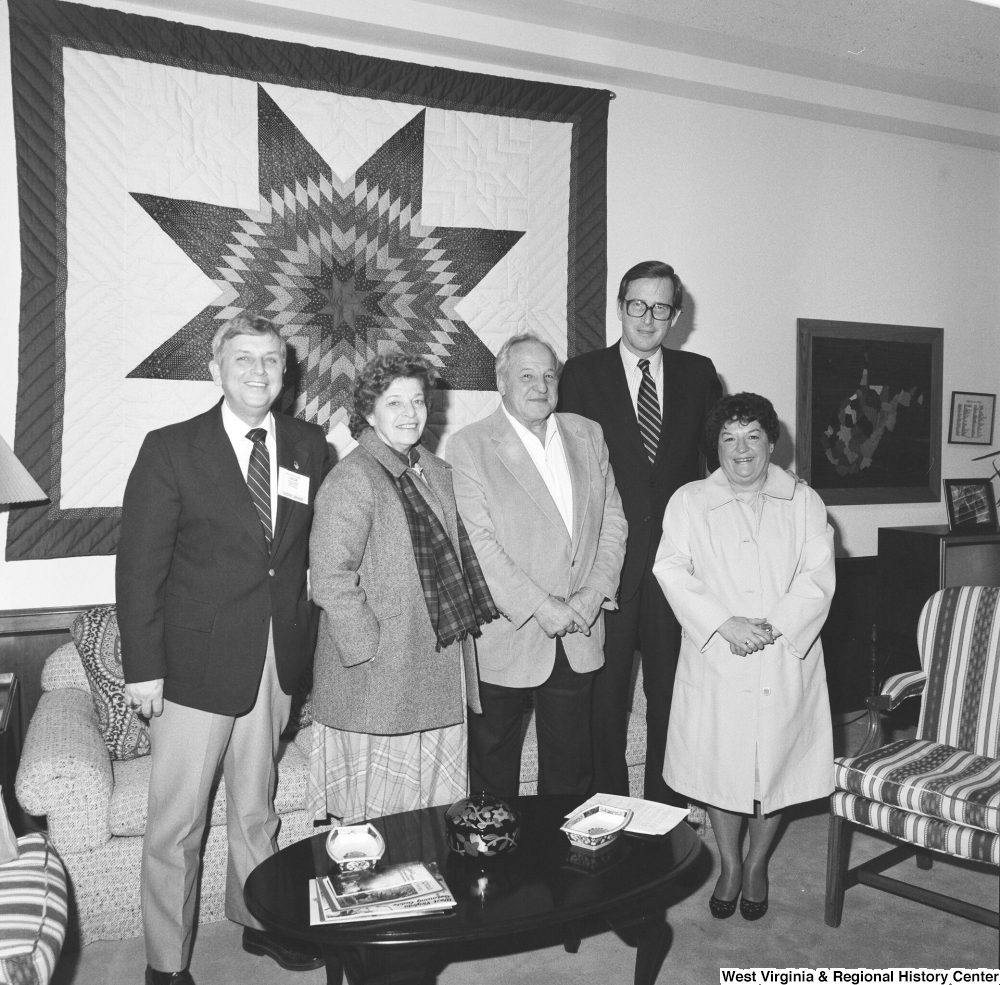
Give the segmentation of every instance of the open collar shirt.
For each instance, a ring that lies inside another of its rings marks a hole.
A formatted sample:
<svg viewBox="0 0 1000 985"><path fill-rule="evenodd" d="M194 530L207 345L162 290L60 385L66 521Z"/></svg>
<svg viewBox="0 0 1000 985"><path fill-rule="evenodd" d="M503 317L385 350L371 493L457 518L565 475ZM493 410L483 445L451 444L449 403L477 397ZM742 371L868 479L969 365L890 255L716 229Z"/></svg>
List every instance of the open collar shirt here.
<svg viewBox="0 0 1000 985"><path fill-rule="evenodd" d="M571 477L561 436L554 413L548 417L544 444L537 436L518 421L508 412L505 405L500 403L505 415L521 441L542 478L571 536L573 529L573 501Z"/></svg>

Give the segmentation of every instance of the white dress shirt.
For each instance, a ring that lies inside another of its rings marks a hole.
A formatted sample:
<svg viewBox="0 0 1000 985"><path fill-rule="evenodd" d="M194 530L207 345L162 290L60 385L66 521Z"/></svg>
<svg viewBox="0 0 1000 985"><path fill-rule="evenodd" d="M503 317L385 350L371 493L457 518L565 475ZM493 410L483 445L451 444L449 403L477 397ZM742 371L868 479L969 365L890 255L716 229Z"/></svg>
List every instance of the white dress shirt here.
<svg viewBox="0 0 1000 985"><path fill-rule="evenodd" d="M655 385L661 418L663 413L663 369L662 351L658 346L654 354L648 357L640 357L635 355L625 346L624 342L620 342L619 347L633 408L638 420L638 412L637 407L639 390L643 374L638 366L639 358L649 358L650 364L649 368Z"/></svg>
<svg viewBox="0 0 1000 985"><path fill-rule="evenodd" d="M571 537L573 529L573 499L571 478L560 433L557 424L555 414L550 415L547 421L544 445L540 439L512 416L501 402L503 411L531 458L543 480L562 518Z"/></svg>
<svg viewBox="0 0 1000 985"><path fill-rule="evenodd" d="M222 420L226 433L230 440L236 455L242 475L246 478L253 446L253 442L245 436L252 429L232 411L224 399L222 405ZM265 442L269 454L270 476L270 498L272 535L276 527L277 497L277 480L278 470L274 419L270 412L261 424L267 431Z"/></svg>

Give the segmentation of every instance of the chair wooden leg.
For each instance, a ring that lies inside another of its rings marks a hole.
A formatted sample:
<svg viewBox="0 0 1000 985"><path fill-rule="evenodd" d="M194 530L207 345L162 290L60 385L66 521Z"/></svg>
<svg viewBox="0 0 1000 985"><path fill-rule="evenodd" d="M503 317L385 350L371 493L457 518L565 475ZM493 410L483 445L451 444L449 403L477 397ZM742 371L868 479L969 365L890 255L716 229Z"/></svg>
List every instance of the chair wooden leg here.
<svg viewBox="0 0 1000 985"><path fill-rule="evenodd" d="M933 859L930 852L918 850L916 853L916 861L918 869L927 870L932 868Z"/></svg>
<svg viewBox="0 0 1000 985"><path fill-rule="evenodd" d="M849 859L851 829L845 819L835 814L831 814L829 827L825 916L825 924L831 927L838 927L841 922L845 890L845 877Z"/></svg>

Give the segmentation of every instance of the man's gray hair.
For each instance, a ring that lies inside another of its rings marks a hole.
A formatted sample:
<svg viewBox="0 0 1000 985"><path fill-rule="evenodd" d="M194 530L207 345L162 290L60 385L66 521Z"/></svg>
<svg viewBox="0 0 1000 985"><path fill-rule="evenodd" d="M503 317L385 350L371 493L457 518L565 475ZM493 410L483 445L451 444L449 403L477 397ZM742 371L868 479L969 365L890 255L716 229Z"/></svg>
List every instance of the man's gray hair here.
<svg viewBox="0 0 1000 985"><path fill-rule="evenodd" d="M527 331L508 338L502 345L496 356L495 365L495 373L498 380L505 376L509 365L511 352L516 346L528 343L537 343L548 349L552 356L555 364L557 377L561 374L563 365L552 345L533 331Z"/></svg>
<svg viewBox="0 0 1000 985"><path fill-rule="evenodd" d="M275 336L279 340L282 359L287 360L287 342L282 336L277 326L269 319L244 312L240 312L221 325L214 335L212 342L212 360L217 361L226 342L235 337L241 335L263 336L270 334Z"/></svg>

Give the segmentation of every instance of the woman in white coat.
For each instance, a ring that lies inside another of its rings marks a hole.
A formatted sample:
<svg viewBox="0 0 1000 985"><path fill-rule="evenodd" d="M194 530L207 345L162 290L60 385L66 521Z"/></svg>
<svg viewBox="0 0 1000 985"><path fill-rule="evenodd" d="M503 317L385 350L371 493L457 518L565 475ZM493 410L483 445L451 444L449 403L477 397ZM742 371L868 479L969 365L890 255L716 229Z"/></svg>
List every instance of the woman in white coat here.
<svg viewBox="0 0 1000 985"><path fill-rule="evenodd" d="M835 588L833 536L822 500L814 491L769 461L780 427L770 400L745 392L722 398L710 414L705 427L706 446L717 449L721 467L706 479L682 486L669 501L653 570L681 626L682 636L668 735L663 777L674 790L706 804L721 855L721 872L710 902L711 913L719 919L733 915L739 896L741 915L752 920L765 915L768 900L767 857L785 806L830 795L833 789L832 727L820 634ZM743 859L740 844L744 818L749 817L749 849Z"/></svg>

